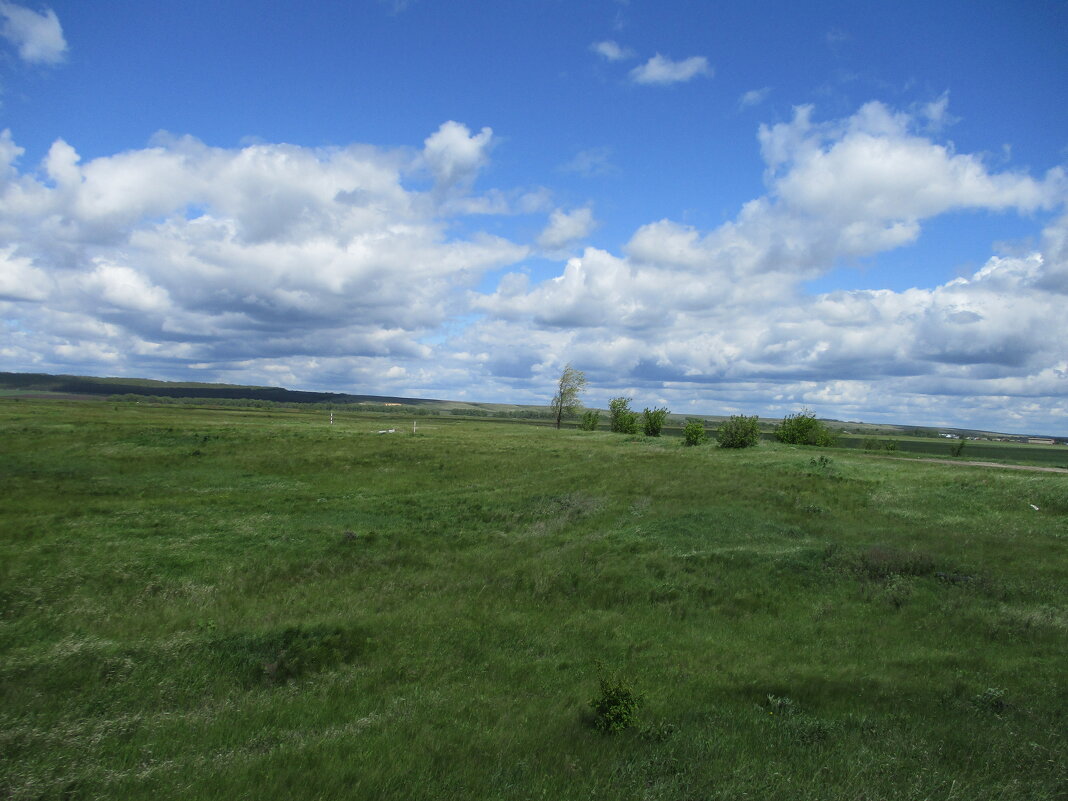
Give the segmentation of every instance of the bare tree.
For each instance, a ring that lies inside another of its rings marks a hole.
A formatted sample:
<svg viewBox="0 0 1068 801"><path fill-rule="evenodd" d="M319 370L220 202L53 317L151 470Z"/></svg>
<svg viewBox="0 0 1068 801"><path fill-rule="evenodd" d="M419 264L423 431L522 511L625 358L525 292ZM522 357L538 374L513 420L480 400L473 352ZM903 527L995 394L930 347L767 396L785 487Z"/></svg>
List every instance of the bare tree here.
<svg viewBox="0 0 1068 801"><path fill-rule="evenodd" d="M551 406L555 416L556 428L560 429L563 416L572 414L582 406L578 396L584 391L586 384L584 372L574 369L569 362L564 369L559 380L557 393L553 398Z"/></svg>

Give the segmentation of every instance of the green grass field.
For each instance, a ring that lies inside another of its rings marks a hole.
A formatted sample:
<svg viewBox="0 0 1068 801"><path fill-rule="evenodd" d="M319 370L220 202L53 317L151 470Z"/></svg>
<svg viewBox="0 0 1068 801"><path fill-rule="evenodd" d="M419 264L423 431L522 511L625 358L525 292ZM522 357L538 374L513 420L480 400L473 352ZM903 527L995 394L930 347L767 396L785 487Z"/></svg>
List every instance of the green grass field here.
<svg viewBox="0 0 1068 801"><path fill-rule="evenodd" d="M765 443L750 451L681 447L678 441L439 417L418 421L343 413L331 427L322 412L0 399L0 798L202 799L1066 799L1068 790L1068 475L960 467L889 459L850 449L816 450ZM615 735L598 732L591 706L601 674L623 678L644 696L637 724Z"/></svg>

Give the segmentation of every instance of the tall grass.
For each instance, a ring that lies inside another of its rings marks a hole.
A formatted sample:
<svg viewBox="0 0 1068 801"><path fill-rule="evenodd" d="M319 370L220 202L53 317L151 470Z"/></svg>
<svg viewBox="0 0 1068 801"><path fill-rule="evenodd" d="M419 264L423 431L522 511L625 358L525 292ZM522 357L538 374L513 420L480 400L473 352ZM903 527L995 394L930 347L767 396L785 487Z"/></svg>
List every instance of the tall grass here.
<svg viewBox="0 0 1068 801"><path fill-rule="evenodd" d="M0 400L0 796L11 798L476 798L1055 799L1068 793L1065 747L1068 638L1068 496L1063 475L961 470L834 451L818 464L809 450L768 444L740 452L589 432L443 419L412 427L401 418L306 412ZM605 673L622 677L643 699L636 724L614 735L599 732L590 704Z"/></svg>

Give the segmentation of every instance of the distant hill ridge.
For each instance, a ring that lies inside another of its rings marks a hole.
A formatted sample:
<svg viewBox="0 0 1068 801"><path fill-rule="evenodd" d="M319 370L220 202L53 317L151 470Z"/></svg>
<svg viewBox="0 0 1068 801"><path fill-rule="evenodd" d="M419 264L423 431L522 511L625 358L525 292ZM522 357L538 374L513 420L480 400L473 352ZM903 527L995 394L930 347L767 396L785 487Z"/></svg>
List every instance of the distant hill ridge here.
<svg viewBox="0 0 1068 801"><path fill-rule="evenodd" d="M388 396L300 391L274 387L187 382L173 382L131 378L106 378L35 373L0 372L0 389L13 391L58 393L72 395L113 395L132 394L179 398L218 398L260 400L289 403L357 403L362 402L418 405L447 403L442 400Z"/></svg>
<svg viewBox="0 0 1068 801"><path fill-rule="evenodd" d="M121 395L136 395L174 398L264 401L268 402L306 404L324 403L345 404L367 403L425 407L445 412L461 413L465 409L477 414L485 414L492 410L521 410L520 414L538 416L549 407L542 406L404 397L291 390L279 387L193 382L177 382L135 378L78 376L31 373L0 372L0 392L29 394L38 393L85 397ZM836 431L857 436L869 435L974 438L1011 438L1015 440L1034 438L1036 434L1012 434L960 428L850 422L823 418ZM724 415L695 415L709 423L724 419ZM776 419L761 418L762 424L773 425ZM676 413L670 417L682 421L686 414ZM1047 437L1053 441L1064 443L1065 437Z"/></svg>

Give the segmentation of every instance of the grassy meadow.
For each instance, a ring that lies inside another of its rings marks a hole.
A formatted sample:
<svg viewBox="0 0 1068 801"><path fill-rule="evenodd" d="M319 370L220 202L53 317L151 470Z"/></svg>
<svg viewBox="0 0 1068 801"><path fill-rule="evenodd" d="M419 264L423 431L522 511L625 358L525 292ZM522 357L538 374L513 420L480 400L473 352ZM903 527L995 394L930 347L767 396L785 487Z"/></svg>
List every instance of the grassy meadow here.
<svg viewBox="0 0 1068 801"><path fill-rule="evenodd" d="M0 398L0 799L869 799L1068 799L1068 475L920 463L847 449L818 450L767 443L743 452L595 432L450 418L406 419L311 410L263 410ZM628 684L644 698L636 724L614 735L598 732L592 707L601 676Z"/></svg>

